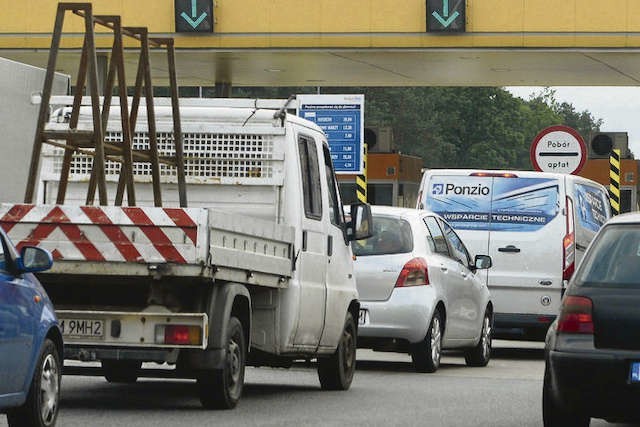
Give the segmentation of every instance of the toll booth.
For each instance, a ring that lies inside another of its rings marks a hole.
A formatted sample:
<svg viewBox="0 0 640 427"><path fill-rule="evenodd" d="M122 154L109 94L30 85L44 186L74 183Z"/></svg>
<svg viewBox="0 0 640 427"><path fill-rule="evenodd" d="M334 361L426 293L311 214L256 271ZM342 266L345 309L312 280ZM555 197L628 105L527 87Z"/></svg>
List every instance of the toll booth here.
<svg viewBox="0 0 640 427"><path fill-rule="evenodd" d="M620 213L629 212L638 210L638 164L639 160L631 159L621 159L620 170ZM609 159L588 159L578 175L596 181L609 188L610 180L609 170L610 166Z"/></svg>
<svg viewBox="0 0 640 427"><path fill-rule="evenodd" d="M400 153L386 152L372 152L367 155L366 169L367 183L367 202L374 205L383 205L415 208L422 172L423 163L421 158ZM338 179L342 199L344 204L349 204L357 201L356 190L357 192L356 181L357 175L341 174Z"/></svg>

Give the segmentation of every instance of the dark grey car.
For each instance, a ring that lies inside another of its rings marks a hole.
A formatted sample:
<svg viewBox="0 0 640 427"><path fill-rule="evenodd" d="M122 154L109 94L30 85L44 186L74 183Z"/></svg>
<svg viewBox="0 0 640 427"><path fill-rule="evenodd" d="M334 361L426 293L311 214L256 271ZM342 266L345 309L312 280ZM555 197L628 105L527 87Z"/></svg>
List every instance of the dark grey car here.
<svg viewBox="0 0 640 427"><path fill-rule="evenodd" d="M640 421L638 406L640 399L640 214L627 214L612 218L597 234L571 281L563 298L560 314L549 330L546 338L543 395L543 417L545 426L588 426L591 417L602 418L612 421Z"/></svg>

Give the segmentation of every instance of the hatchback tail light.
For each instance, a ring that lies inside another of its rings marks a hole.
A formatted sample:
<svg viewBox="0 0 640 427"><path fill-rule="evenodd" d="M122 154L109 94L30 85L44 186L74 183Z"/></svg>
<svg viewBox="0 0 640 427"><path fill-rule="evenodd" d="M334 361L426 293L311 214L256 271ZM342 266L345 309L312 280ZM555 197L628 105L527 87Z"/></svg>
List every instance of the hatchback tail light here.
<svg viewBox="0 0 640 427"><path fill-rule="evenodd" d="M592 317L593 305L591 299L586 297L574 296L566 296L563 301L558 322L557 330L559 333L582 334L594 334L593 315Z"/></svg>
<svg viewBox="0 0 640 427"><path fill-rule="evenodd" d="M414 286L429 285L428 270L426 260L418 257L412 259L405 264L396 281L395 287L405 287Z"/></svg>

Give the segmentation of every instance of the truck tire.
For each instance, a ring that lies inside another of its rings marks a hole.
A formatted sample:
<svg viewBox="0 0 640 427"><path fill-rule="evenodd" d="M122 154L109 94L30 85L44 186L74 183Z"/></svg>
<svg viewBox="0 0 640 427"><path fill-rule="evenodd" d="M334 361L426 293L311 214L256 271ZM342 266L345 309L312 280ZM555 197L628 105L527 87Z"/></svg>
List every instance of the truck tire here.
<svg viewBox="0 0 640 427"><path fill-rule="evenodd" d="M226 352L224 365L224 369L217 369L201 371L197 377L197 381L199 397L204 408L211 409L231 409L236 406L241 396L243 387L247 348L242 325L239 319L232 316L229 320L227 331Z"/></svg>
<svg viewBox="0 0 640 427"><path fill-rule="evenodd" d="M101 363L104 375L106 380L111 383L136 383L142 364L141 361L131 360L122 360L102 359Z"/></svg>
<svg viewBox="0 0 640 427"><path fill-rule="evenodd" d="M355 322L351 313L348 312L346 318L345 325L337 348L334 354L328 357L318 359L318 374L322 390L348 390L352 382L356 367L356 359L357 331Z"/></svg>
<svg viewBox="0 0 640 427"><path fill-rule="evenodd" d="M39 357L30 386L26 402L20 407L7 410L8 427L49 427L55 425L58 413L60 398L61 366L60 357L55 345L50 339L46 339Z"/></svg>

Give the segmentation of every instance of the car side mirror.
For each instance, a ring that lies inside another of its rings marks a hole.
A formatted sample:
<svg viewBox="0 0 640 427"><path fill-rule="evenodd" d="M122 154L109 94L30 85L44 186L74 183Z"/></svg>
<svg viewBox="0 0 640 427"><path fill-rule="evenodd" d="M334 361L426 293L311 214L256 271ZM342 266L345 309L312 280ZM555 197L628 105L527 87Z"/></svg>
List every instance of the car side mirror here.
<svg viewBox="0 0 640 427"><path fill-rule="evenodd" d="M490 256L486 255L476 255L474 261L474 268L477 269L487 269L491 267L492 265L492 260Z"/></svg>
<svg viewBox="0 0 640 427"><path fill-rule="evenodd" d="M364 203L356 203L351 204L350 211L351 220L347 224L346 234L348 241L360 240L368 238L372 236L373 226L371 211L370 206Z"/></svg>
<svg viewBox="0 0 640 427"><path fill-rule="evenodd" d="M51 268L53 264L53 259L50 252L42 248L31 246L24 246L20 253L20 257L17 261L18 270L23 273L28 272L30 273L43 271Z"/></svg>

